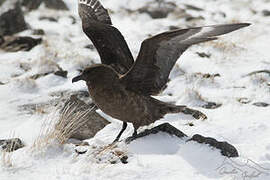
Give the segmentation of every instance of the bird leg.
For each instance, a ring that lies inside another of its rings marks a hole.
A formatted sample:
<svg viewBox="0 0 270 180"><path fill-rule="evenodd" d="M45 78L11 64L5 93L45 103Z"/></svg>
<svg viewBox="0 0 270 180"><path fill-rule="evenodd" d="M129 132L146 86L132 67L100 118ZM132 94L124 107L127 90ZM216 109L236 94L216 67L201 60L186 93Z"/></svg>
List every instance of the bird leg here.
<svg viewBox="0 0 270 180"><path fill-rule="evenodd" d="M132 135L134 137L138 136L137 135L137 131L134 127L134 131Z"/></svg>
<svg viewBox="0 0 270 180"><path fill-rule="evenodd" d="M113 142L113 143L119 141L120 138L122 134L125 130L127 126L127 122L123 122L121 131L119 133Z"/></svg>

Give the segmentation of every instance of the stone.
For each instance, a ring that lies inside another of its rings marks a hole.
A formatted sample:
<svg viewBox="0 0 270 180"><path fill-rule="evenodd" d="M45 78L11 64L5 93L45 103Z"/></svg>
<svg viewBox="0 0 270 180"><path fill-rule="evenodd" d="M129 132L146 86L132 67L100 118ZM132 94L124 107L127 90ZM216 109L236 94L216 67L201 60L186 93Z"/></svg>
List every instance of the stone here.
<svg viewBox="0 0 270 180"><path fill-rule="evenodd" d="M180 27L172 25L170 25L169 28L170 31L174 30L181 29Z"/></svg>
<svg viewBox="0 0 270 180"><path fill-rule="evenodd" d="M40 38L35 38L24 36L5 36L1 42L0 43L0 49L1 49L8 52L26 51L30 51L32 48L36 46L42 42L42 39Z"/></svg>
<svg viewBox="0 0 270 180"><path fill-rule="evenodd" d="M83 47L88 49L92 50L95 50L95 48L93 44L89 44Z"/></svg>
<svg viewBox="0 0 270 180"><path fill-rule="evenodd" d="M164 123L162 124L157 126L151 129L147 129L144 131L140 133L135 136L131 136L126 139L125 141L128 145L131 141L135 141L134 140L139 138L144 137L151 134L157 134L159 132L165 132L171 135L173 135L179 138L187 137L188 136L181 131L176 128L168 123Z"/></svg>
<svg viewBox="0 0 270 180"><path fill-rule="evenodd" d="M263 10L262 12L263 16L270 16L270 11L268 10Z"/></svg>
<svg viewBox="0 0 270 180"><path fill-rule="evenodd" d="M139 9L138 8L139 13L146 13L148 14L154 19L166 18L167 17L169 13L173 12L176 8L176 5L173 3L163 3L159 5L152 3L154 4L149 4L144 7L143 7Z"/></svg>
<svg viewBox="0 0 270 180"><path fill-rule="evenodd" d="M196 52L197 55L203 58L210 58L211 56L211 54L209 54L202 52Z"/></svg>
<svg viewBox="0 0 270 180"><path fill-rule="evenodd" d="M38 8L43 1L44 0L22 0L22 6L24 6L29 10L33 10Z"/></svg>
<svg viewBox="0 0 270 180"><path fill-rule="evenodd" d="M246 75L244 76L249 76L261 73L265 73L269 75L270 75L270 70L265 69L263 70L254 71L250 73L249 73Z"/></svg>
<svg viewBox="0 0 270 180"><path fill-rule="evenodd" d="M47 20L51 22L58 22L58 19L54 17L41 16L40 18L39 16L39 20Z"/></svg>
<svg viewBox="0 0 270 180"><path fill-rule="evenodd" d="M221 150L221 154L224 156L229 157L239 157L239 156L238 152L236 148L230 144L226 142L220 142L213 138L209 137L205 137L201 135L197 134L195 134L192 138L187 141L195 141L199 143L207 144L211 146Z"/></svg>
<svg viewBox="0 0 270 180"><path fill-rule="evenodd" d="M70 23L75 24L77 23L77 22L76 18L74 16L70 15L69 18L70 18L72 22Z"/></svg>
<svg viewBox="0 0 270 180"><path fill-rule="evenodd" d="M243 104L247 104L251 102L251 100L247 98L243 97L239 98L238 97L237 101Z"/></svg>
<svg viewBox="0 0 270 180"><path fill-rule="evenodd" d="M0 7L5 1L7 0L0 0Z"/></svg>
<svg viewBox="0 0 270 180"><path fill-rule="evenodd" d="M265 107L269 106L269 104L264 102L256 102L251 105L253 105L259 107Z"/></svg>
<svg viewBox="0 0 270 180"><path fill-rule="evenodd" d="M64 78L68 78L67 77L68 72L63 70L59 70L53 73L56 75Z"/></svg>
<svg viewBox="0 0 270 180"><path fill-rule="evenodd" d="M46 76L54 72L49 71L51 72L41 73L35 74L31 76L30 75L30 79L34 79L35 80L42 77Z"/></svg>
<svg viewBox="0 0 270 180"><path fill-rule="evenodd" d="M229 157L239 157L239 155L237 149L232 145L226 142L220 142L213 138L209 137L205 137L201 135L197 134L196 134L191 138L186 141L195 141L199 143L206 144L217 149L221 150L221 154L224 156ZM149 129L146 130L140 133L135 136L131 136L124 140L128 144L135 140L139 138L141 138L151 134L156 134L159 132L165 132L169 134L177 137L182 139L185 138L185 140L188 136L184 133L178 129L168 123L163 123L165 124L161 124L153 128Z"/></svg>
<svg viewBox="0 0 270 180"><path fill-rule="evenodd" d="M46 7L51 9L60 10L69 10L65 3L61 0L43 0L45 4Z"/></svg>
<svg viewBox="0 0 270 180"><path fill-rule="evenodd" d="M9 35L11 35L22 31L27 29L28 28L26 22L25 22L23 13L21 9L20 1L16 0L7 0L9 1L5 1L0 8L0 36Z"/></svg>
<svg viewBox="0 0 270 180"><path fill-rule="evenodd" d="M77 97L81 99L85 102L91 106L95 105L94 104L93 105L90 97L89 99L89 95L87 91L55 91L57 92L53 92L49 93L50 98L51 97L49 101L41 102L37 103L33 103L25 104L18 106L18 110L22 113L27 114L43 114L48 113L51 111L51 107L53 106L56 107L63 108L66 102L72 95Z"/></svg>
<svg viewBox="0 0 270 180"><path fill-rule="evenodd" d="M35 35L41 35L39 36L45 35L45 31L42 29L34 29L33 31L32 29L32 34Z"/></svg>
<svg viewBox="0 0 270 180"><path fill-rule="evenodd" d="M197 7L193 5L187 4L185 4L186 9L197 11L204 11L204 9Z"/></svg>
<svg viewBox="0 0 270 180"><path fill-rule="evenodd" d="M22 3L23 7L24 6L29 10L34 10L38 8L42 4L40 3L44 3L46 7L50 9L61 10L68 10L68 8L65 3L61 0L23 0Z"/></svg>
<svg viewBox="0 0 270 180"><path fill-rule="evenodd" d="M211 102L207 102L201 106L203 107L201 108L210 109L215 109L220 107L223 105L220 103Z"/></svg>
<svg viewBox="0 0 270 180"><path fill-rule="evenodd" d="M24 147L24 145L20 139L18 138L11 138L13 139L0 140L0 146L4 151L8 152L12 152L17 150L23 147Z"/></svg>
<svg viewBox="0 0 270 180"><path fill-rule="evenodd" d="M186 16L185 19L187 21L193 21L194 19L194 21L198 20L202 20L206 19L202 16L193 16L189 15L191 16Z"/></svg>

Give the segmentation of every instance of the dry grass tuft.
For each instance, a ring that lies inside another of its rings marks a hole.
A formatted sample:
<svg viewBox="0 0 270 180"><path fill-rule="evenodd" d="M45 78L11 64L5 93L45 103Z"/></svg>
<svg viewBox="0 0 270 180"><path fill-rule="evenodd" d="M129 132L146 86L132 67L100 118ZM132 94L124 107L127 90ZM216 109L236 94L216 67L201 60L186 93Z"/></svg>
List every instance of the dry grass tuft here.
<svg viewBox="0 0 270 180"><path fill-rule="evenodd" d="M1 155L1 163L2 167L8 168L13 167L12 158L12 154L13 154L12 152L16 149L14 149L16 145L17 144L13 144L17 142L15 142L13 143L12 141L11 145L11 147L10 145L7 149L3 149L0 151ZM15 137L15 132L11 132L11 135L10 133L9 138L11 138Z"/></svg>
<svg viewBox="0 0 270 180"><path fill-rule="evenodd" d="M82 110L78 111L78 105L73 103L68 103L63 109L57 108L50 114L47 117L43 122L38 138L33 142L32 149L35 150L41 150L56 142L56 143L61 145L62 144L66 143L67 141L75 131L83 125L85 124L88 119L86 118L94 109L94 107L90 108L92 109Z"/></svg>
<svg viewBox="0 0 270 180"><path fill-rule="evenodd" d="M9 168L13 166L12 162L11 158L12 160L12 153L10 152L2 151L1 154L1 163L3 167Z"/></svg>

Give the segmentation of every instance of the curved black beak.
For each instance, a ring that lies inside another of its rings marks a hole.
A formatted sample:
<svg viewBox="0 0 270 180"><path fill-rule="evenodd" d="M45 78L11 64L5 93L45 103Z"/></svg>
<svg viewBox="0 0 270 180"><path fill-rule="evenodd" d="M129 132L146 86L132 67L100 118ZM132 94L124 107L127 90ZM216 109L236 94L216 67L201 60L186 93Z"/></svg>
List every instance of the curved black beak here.
<svg viewBox="0 0 270 180"><path fill-rule="evenodd" d="M80 75L78 76L77 76L72 79L72 83L82 80L83 80L81 75Z"/></svg>

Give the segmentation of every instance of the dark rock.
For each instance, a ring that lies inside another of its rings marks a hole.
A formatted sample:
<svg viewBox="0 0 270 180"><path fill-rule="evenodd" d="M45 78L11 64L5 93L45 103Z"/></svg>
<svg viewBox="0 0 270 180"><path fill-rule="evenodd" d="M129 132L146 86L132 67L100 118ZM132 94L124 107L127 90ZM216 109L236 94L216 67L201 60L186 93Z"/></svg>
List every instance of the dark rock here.
<svg viewBox="0 0 270 180"><path fill-rule="evenodd" d="M20 66L18 66L26 72L30 70L31 70L31 64L29 63L20 63Z"/></svg>
<svg viewBox="0 0 270 180"><path fill-rule="evenodd" d="M82 120L83 123L79 128L74 130L70 136L66 138L72 138L82 140L92 138L95 134L106 126L109 122L101 116L94 110L95 108L89 114L88 112L85 116L81 117L85 119ZM62 114L67 107L72 110L72 113L83 113L89 110L93 107L85 103L76 97L76 95L72 95L69 100L65 103L65 105L62 110ZM67 118L65 123L64 121L62 124L67 125L72 122L67 122L71 119Z"/></svg>
<svg viewBox="0 0 270 180"><path fill-rule="evenodd" d="M206 73L208 74L203 74L203 78L209 78L220 77L220 74L219 73L213 74Z"/></svg>
<svg viewBox="0 0 270 180"><path fill-rule="evenodd" d="M252 104L252 105L260 107L266 107L270 105L268 103L260 102L256 102Z"/></svg>
<svg viewBox="0 0 270 180"><path fill-rule="evenodd" d="M238 98L237 101L243 104L247 104L251 102L251 100L247 98L243 97L245 98Z"/></svg>
<svg viewBox="0 0 270 180"><path fill-rule="evenodd" d="M95 50L95 46L93 44L90 44L85 46L83 47L91 50Z"/></svg>
<svg viewBox="0 0 270 180"><path fill-rule="evenodd" d="M77 22L75 17L70 15L69 17L72 21L72 24L76 24Z"/></svg>
<svg viewBox="0 0 270 180"><path fill-rule="evenodd" d="M43 29L34 29L32 32L33 35L45 35L45 33Z"/></svg>
<svg viewBox="0 0 270 180"><path fill-rule="evenodd" d="M171 30L175 30L180 29L178 26L174 26L173 25L169 26L169 28L170 32Z"/></svg>
<svg viewBox="0 0 270 180"><path fill-rule="evenodd" d="M56 75L64 78L68 78L67 77L68 72L66 71L60 70L53 73Z"/></svg>
<svg viewBox="0 0 270 180"><path fill-rule="evenodd" d="M189 123L187 123L187 125L192 127L193 126L195 125L191 122Z"/></svg>
<svg viewBox="0 0 270 180"><path fill-rule="evenodd" d="M75 148L75 152L80 155L83 154L84 154L88 151L87 150L83 150L83 151L76 149Z"/></svg>
<svg viewBox="0 0 270 180"><path fill-rule="evenodd" d="M42 39L40 38L35 39L35 38L23 36L20 37L16 36L6 36L3 38L4 40L0 45L0 49L4 50L8 52L26 51L29 51L34 47L42 42Z"/></svg>
<svg viewBox="0 0 270 180"><path fill-rule="evenodd" d="M227 16L225 12L217 12L224 18L228 17Z"/></svg>
<svg viewBox="0 0 270 180"><path fill-rule="evenodd" d="M27 29L27 27L26 22L25 22L23 13L21 9L20 1L16 0L7 0L9 1L5 1L0 8L0 36L9 35L11 35L22 31L26 29Z"/></svg>
<svg viewBox="0 0 270 180"><path fill-rule="evenodd" d="M163 3L160 5L152 4L154 5L149 4L146 6L142 8L138 9L139 13L146 13L150 15L153 19L165 18L167 17L169 13L173 12L175 10L176 6L174 3Z"/></svg>
<svg viewBox="0 0 270 180"><path fill-rule="evenodd" d="M26 7L29 10L33 10L38 8L41 4L42 3L44 3L46 7L50 9L61 10L68 10L68 8L65 3L61 0L23 0L22 3L22 5Z"/></svg>
<svg viewBox="0 0 270 180"><path fill-rule="evenodd" d="M236 148L230 144L226 142L220 142L213 138L209 137L205 137L201 135L197 134L190 139L186 141L195 141L199 143L207 144L213 147L221 150L221 154L227 157L239 157L238 152ZM180 138L185 138L188 136L187 135L178 129L168 123L164 123L164 124L159 125L151 129L148 129L140 133L135 136L131 136L124 140L128 144L137 139L140 138L144 137L151 134L156 134L161 131L161 132L165 132L171 135L173 135Z"/></svg>
<svg viewBox="0 0 270 180"><path fill-rule="evenodd" d="M3 36L0 36L0 45L5 42L5 40Z"/></svg>
<svg viewBox="0 0 270 180"><path fill-rule="evenodd" d="M54 75L60 76L64 78L68 78L67 77L68 72L63 70L58 64L57 66L58 70L54 71L52 71L44 73L37 74L30 76L30 78L35 80L41 77L46 76L50 74L54 73Z"/></svg>
<svg viewBox="0 0 270 180"><path fill-rule="evenodd" d="M59 20L54 17L41 16L40 18L39 16L39 20L47 20L51 22L59 22L57 21Z"/></svg>
<svg viewBox="0 0 270 180"><path fill-rule="evenodd" d="M204 9L197 7L193 5L185 4L186 9L197 11L204 11Z"/></svg>
<svg viewBox="0 0 270 180"><path fill-rule="evenodd" d="M60 10L69 10L65 3L61 0L43 0L45 4L46 7L51 9Z"/></svg>
<svg viewBox="0 0 270 180"><path fill-rule="evenodd" d="M263 10L262 13L264 16L270 16L270 11L268 10Z"/></svg>
<svg viewBox="0 0 270 180"><path fill-rule="evenodd" d="M16 151L16 150L21 148L25 146L24 145L20 139L18 138L11 138L13 139L1 140L0 141L0 146L4 151L9 152Z"/></svg>
<svg viewBox="0 0 270 180"><path fill-rule="evenodd" d="M207 54L203 52L196 52L197 55L203 58L210 58L211 56L211 54Z"/></svg>
<svg viewBox="0 0 270 180"><path fill-rule="evenodd" d="M162 124L157 126L151 129L148 129L140 133L135 136L132 136L128 137L125 141L127 144L136 139L144 137L151 134L156 134L161 131L161 132L165 132L171 135L176 135L174 136L181 138L186 137L188 136L181 131L168 123L164 123Z"/></svg>
<svg viewBox="0 0 270 180"><path fill-rule="evenodd" d="M74 95L80 99L87 100L85 99L89 99L89 95L88 91L80 90L82 91L75 91L77 92L70 91L72 92L68 91L61 91L53 92L49 94L51 97L55 97L60 98L69 97L73 95Z"/></svg>
<svg viewBox="0 0 270 180"><path fill-rule="evenodd" d="M187 141L195 141L199 143L207 144L211 146L221 150L221 154L227 157L239 157L239 156L238 152L236 148L230 144L226 142L220 142L213 138L209 137L205 137L201 135L197 134L195 134L192 138Z"/></svg>
<svg viewBox="0 0 270 180"><path fill-rule="evenodd" d="M123 164L127 164L128 163L127 159L128 161L128 156L124 155L126 156L122 156L120 159L120 160Z"/></svg>
<svg viewBox="0 0 270 180"><path fill-rule="evenodd" d="M22 0L22 6L24 6L29 10L33 10L38 8L43 1L44 0Z"/></svg>
<svg viewBox="0 0 270 180"><path fill-rule="evenodd" d="M48 73L43 73L37 74L30 76L30 78L35 80L41 77L46 76L54 72L46 72Z"/></svg>
<svg viewBox="0 0 270 180"><path fill-rule="evenodd" d="M270 75L270 70L257 70L259 71L254 71L250 73L249 73L246 75L244 76L249 76L261 73L265 73Z"/></svg>
<svg viewBox="0 0 270 180"><path fill-rule="evenodd" d="M193 16L189 15L191 16L186 16L185 19L187 21L200 20L204 20L205 18L201 16L196 16L198 17Z"/></svg>
<svg viewBox="0 0 270 180"><path fill-rule="evenodd" d="M26 104L18 106L18 111L28 114L42 114L49 113L51 107L53 106L61 108L65 107L64 106L64 105L69 98L70 96L74 95L79 98L84 100L82 101L86 102L91 106L93 106L92 101L89 97L89 95L87 91L56 91L58 92L53 92L49 94L52 98L48 101L46 102L34 103Z"/></svg>
<svg viewBox="0 0 270 180"><path fill-rule="evenodd" d="M185 114L192 115L195 119L199 119L203 120L207 119L207 116L203 113L197 110L191 109L186 107L185 110L184 110L181 112Z"/></svg>
<svg viewBox="0 0 270 180"><path fill-rule="evenodd" d="M4 85L6 84L0 81L0 85Z"/></svg>
<svg viewBox="0 0 270 180"><path fill-rule="evenodd" d="M0 7L5 1L7 0L0 0Z"/></svg>
<svg viewBox="0 0 270 180"><path fill-rule="evenodd" d="M222 104L213 102L206 102L206 104L202 105L202 108L209 109L214 109L218 108L222 106Z"/></svg>

